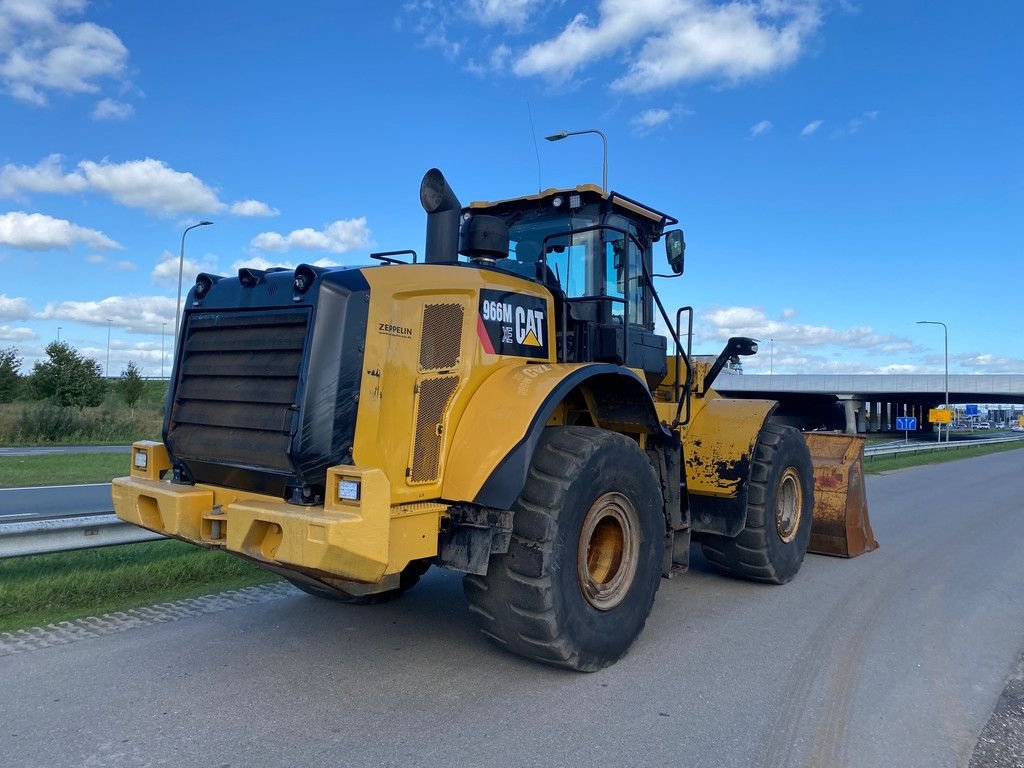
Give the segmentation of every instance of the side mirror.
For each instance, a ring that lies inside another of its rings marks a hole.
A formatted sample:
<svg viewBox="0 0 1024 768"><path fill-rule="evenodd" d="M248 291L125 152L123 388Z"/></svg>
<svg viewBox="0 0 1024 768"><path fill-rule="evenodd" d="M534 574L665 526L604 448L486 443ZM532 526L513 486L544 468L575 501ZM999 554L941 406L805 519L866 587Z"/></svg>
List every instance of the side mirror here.
<svg viewBox="0 0 1024 768"><path fill-rule="evenodd" d="M740 356L749 356L757 353L758 349L757 340L747 337L731 337L723 350L705 374L703 382L703 388L699 396L703 396L711 386L727 363L738 364Z"/></svg>
<svg viewBox="0 0 1024 768"><path fill-rule="evenodd" d="M758 350L757 340L746 337L731 337L728 342L726 348L729 351L735 356L748 356L756 354Z"/></svg>
<svg viewBox="0 0 1024 768"><path fill-rule="evenodd" d="M684 263L685 247L684 234L682 230L671 230L665 234L665 245L667 260L673 272L677 275L683 274L684 269Z"/></svg>

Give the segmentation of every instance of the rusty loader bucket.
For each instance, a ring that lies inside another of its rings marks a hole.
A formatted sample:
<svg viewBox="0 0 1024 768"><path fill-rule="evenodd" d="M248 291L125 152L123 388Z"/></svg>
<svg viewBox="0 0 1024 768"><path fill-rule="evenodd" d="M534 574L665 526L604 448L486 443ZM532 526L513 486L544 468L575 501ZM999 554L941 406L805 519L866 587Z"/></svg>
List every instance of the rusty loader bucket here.
<svg viewBox="0 0 1024 768"><path fill-rule="evenodd" d="M880 544L875 540L868 515L863 466L863 454L864 438L844 434L804 433L811 455L814 471L814 488L815 498L811 536L808 551L820 554L851 558L876 549Z"/></svg>

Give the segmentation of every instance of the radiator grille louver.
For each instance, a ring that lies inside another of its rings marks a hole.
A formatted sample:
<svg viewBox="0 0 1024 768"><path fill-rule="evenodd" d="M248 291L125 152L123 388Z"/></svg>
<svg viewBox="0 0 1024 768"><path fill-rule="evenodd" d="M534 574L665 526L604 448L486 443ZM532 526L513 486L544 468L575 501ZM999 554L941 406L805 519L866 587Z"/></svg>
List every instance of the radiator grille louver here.
<svg viewBox="0 0 1024 768"><path fill-rule="evenodd" d="M174 455L184 459L286 472L291 470L288 453L297 407L297 395L309 316L304 310L206 313L190 315L186 325L182 363L171 414L168 443Z"/></svg>

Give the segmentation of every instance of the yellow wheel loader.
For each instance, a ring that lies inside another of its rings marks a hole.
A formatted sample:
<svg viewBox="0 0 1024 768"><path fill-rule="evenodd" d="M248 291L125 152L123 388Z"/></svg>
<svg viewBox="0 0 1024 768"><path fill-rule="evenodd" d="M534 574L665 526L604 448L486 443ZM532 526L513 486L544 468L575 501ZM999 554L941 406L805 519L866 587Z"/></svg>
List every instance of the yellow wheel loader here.
<svg viewBox="0 0 1024 768"><path fill-rule="evenodd" d="M686 569L693 540L708 561L725 574L776 584L793 579L815 534L821 551L850 556L874 547L864 503L858 439L815 434L811 448L800 431L773 418L776 401L721 398L711 386L725 364L757 351L754 339L732 338L714 362L699 364L691 359L692 309L682 308L671 323L653 281L682 274L685 245L676 219L635 200L588 185L463 207L436 168L423 178L419 197L427 215L425 258L407 250L377 254L374 267L241 270L233 277L199 274L186 300L166 409L162 443L138 442L132 448L130 476L113 480L114 509L122 519L177 539L230 552L272 570L310 594L350 603L374 603L398 597L432 565L465 572L465 595L482 632L509 650L544 663L589 672L622 658L644 626L662 578ZM663 239L672 275L654 275L654 243ZM673 341L655 331L659 316ZM683 318L691 330L681 344Z"/></svg>

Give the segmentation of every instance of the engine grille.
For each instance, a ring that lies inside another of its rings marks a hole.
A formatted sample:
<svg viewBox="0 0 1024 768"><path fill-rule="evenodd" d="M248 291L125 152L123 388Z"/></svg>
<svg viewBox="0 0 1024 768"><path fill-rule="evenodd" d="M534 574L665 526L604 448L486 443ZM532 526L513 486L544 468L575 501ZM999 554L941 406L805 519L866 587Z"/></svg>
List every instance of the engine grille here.
<svg viewBox="0 0 1024 768"><path fill-rule="evenodd" d="M167 439L169 449L176 458L284 472L292 470L288 453L298 406L297 396L309 317L307 309L293 310L214 312L190 315L186 323L183 355L172 408Z"/></svg>
<svg viewBox="0 0 1024 768"><path fill-rule="evenodd" d="M449 370L457 366L460 358L464 309L463 304L453 303L429 304L424 306L419 361L419 371Z"/></svg>
<svg viewBox="0 0 1024 768"><path fill-rule="evenodd" d="M423 379L420 383L416 397L416 409L415 430L409 479L410 483L434 482L438 477L441 448L443 442L442 427L445 413L459 382L458 375Z"/></svg>

